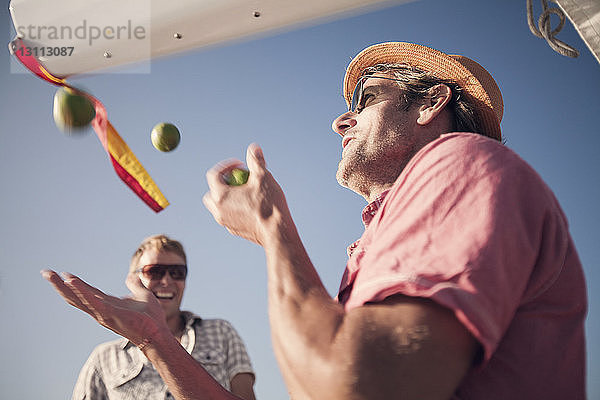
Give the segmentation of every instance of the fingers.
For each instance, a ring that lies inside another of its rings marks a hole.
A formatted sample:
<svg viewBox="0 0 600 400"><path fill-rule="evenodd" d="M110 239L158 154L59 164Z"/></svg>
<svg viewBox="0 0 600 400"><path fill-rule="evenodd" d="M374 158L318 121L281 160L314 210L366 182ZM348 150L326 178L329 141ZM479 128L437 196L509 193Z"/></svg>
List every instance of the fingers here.
<svg viewBox="0 0 600 400"><path fill-rule="evenodd" d="M70 274L65 281L65 284L70 287L86 308L88 313L98 321L102 325L118 334L131 339L122 329L123 313L134 311L131 307L131 303L127 299L123 299L108 295L81 280L81 279ZM137 300L133 300L136 305L141 303Z"/></svg>
<svg viewBox="0 0 600 400"><path fill-rule="evenodd" d="M86 306L86 312L96 319L100 323L105 326L107 326L106 322L109 316L108 311L106 311L112 307L112 302L115 298L106 294L75 276L70 274L65 274L65 283L79 299L85 308Z"/></svg>
<svg viewBox="0 0 600 400"><path fill-rule="evenodd" d="M223 178L223 176L234 168L243 167L243 163L236 159L229 159L220 162L206 172L206 178L210 191L217 194L221 193L219 189L223 189L227 187ZM249 170L258 173L262 171L266 168L266 164L262 150L256 143L253 143L248 146L246 156L247 164Z"/></svg>
<svg viewBox="0 0 600 400"><path fill-rule="evenodd" d="M144 296L149 294L149 290L144 286L138 274L134 272L130 272L126 279L126 285L131 292L136 296Z"/></svg>
<svg viewBox="0 0 600 400"><path fill-rule="evenodd" d="M109 329L131 340L135 343L140 343L144 335L139 335L139 330L143 328L140 317L146 313L146 323L149 318L158 321L166 321L162 310L157 300L148 302L149 297L135 296L135 293L140 293L144 289L138 277L137 282L128 276L128 285L136 298L131 299L125 298L123 299L108 295L81 280L77 277L69 274L64 274L64 280L53 271L42 271L42 276L50 282L56 290L67 302L91 315L97 322Z"/></svg>
<svg viewBox="0 0 600 400"><path fill-rule="evenodd" d="M248 167L251 172L258 172L263 170L266 168L266 164L262 150L258 144L253 143L248 146L247 150L246 159Z"/></svg>
<svg viewBox="0 0 600 400"><path fill-rule="evenodd" d="M42 277L48 281L59 294L66 301L70 304L78 308L81 308L81 303L78 297L74 294L72 290L66 286L63 280L55 271L49 270L42 270L41 273Z"/></svg>
<svg viewBox="0 0 600 400"><path fill-rule="evenodd" d="M111 297L107 295L103 292L96 288L88 284L76 276L66 273L65 274L65 284L73 289L76 294L84 294L86 299L89 298L96 298L107 299Z"/></svg>
<svg viewBox="0 0 600 400"><path fill-rule="evenodd" d="M250 174L247 184L239 186L233 186L227 185L224 179L224 175L231 172L232 168L243 167L243 163L238 160L231 159L223 161L217 164L206 173L209 190L202 198L203 203L218 224L225 226L231 231L238 231L231 229L233 225L240 227L239 215L234 217L233 215L242 211L246 214L251 211L238 207L241 201L252 205L252 199L255 197L256 189L262 185L263 178L267 175L266 172L264 156L261 148L257 144L253 143L248 146L246 156L247 164ZM240 233L246 230L240 229ZM232 197L234 200L229 201Z"/></svg>
<svg viewBox="0 0 600 400"><path fill-rule="evenodd" d="M207 192L203 197L202 199L203 203L210 213L214 216L216 215L217 209L214 201L212 197L210 192Z"/></svg>
<svg viewBox="0 0 600 400"><path fill-rule="evenodd" d="M77 294L55 271L49 270L42 270L41 273L44 279L48 281L67 303L93 316L94 316L93 312L90 309L87 304L82 301ZM74 276L70 275L66 275L69 280Z"/></svg>
<svg viewBox="0 0 600 400"><path fill-rule="evenodd" d="M206 176L207 182L211 191L218 190L216 189L221 188L226 184L223 178L224 174L234 168L239 167L244 164L240 161L235 159L229 159L221 162L217 164L209 170L207 171Z"/></svg>
<svg viewBox="0 0 600 400"><path fill-rule="evenodd" d="M211 192L209 192L204 195L202 200L204 204L207 209L212 215L215 221L220 225L224 226L225 224L221 210L217 203L213 197Z"/></svg>

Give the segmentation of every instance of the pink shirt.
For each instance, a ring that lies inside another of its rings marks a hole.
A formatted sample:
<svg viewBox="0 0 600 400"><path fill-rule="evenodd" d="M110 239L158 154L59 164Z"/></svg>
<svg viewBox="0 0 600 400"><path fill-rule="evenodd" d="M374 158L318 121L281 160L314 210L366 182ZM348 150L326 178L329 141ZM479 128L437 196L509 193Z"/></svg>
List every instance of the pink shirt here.
<svg viewBox="0 0 600 400"><path fill-rule="evenodd" d="M350 257L342 280L338 297L347 310L397 294L428 298L454 311L457 318L482 345L483 362L469 372L455 394L454 399L545 399L585 399L585 355L584 322L587 309L586 288L582 268L568 230L567 221L555 197L535 171L511 150L495 141L476 134L452 133L443 135L416 154L389 191L364 209L363 218L366 228L360 240L349 248Z"/></svg>

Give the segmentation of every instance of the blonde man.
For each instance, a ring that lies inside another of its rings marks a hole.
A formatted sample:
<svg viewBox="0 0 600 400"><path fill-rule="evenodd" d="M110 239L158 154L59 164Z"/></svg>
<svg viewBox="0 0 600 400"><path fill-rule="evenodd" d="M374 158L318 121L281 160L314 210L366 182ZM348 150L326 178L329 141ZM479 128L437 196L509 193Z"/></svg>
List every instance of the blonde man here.
<svg viewBox="0 0 600 400"><path fill-rule="evenodd" d="M230 323L221 319L203 319L189 311L181 311L180 307L186 284L187 270L187 258L182 244L164 235L156 235L144 239L133 255L130 264L129 274L138 276L143 284L154 296L160 305L167 325L172 335L191 356L223 387L245 400L255 400L253 389L254 373L244 343ZM74 389L73 400L88 399L104 399L117 400L126 399L161 400L174 398L169 389L164 383L157 371L139 349L126 338L101 344L95 348L82 369Z"/></svg>

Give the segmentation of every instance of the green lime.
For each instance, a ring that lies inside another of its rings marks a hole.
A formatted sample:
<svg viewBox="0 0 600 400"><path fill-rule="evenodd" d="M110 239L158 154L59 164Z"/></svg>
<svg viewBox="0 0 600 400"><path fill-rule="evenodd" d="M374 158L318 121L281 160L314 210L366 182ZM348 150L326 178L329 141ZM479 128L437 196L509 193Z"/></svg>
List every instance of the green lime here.
<svg viewBox="0 0 600 400"><path fill-rule="evenodd" d="M233 168L229 174L226 174L225 179L226 183L231 186L239 186L245 184L248 180L249 175L249 171L245 169L237 168Z"/></svg>
<svg viewBox="0 0 600 400"><path fill-rule="evenodd" d="M168 152L172 151L177 147L180 142L181 137L179 131L176 126L170 123L158 123L153 129L151 133L151 140L154 147L160 151L164 152Z"/></svg>
<svg viewBox="0 0 600 400"><path fill-rule="evenodd" d="M59 129L66 133L77 130L81 130L89 125L95 116L95 109L93 104L86 96L78 94L73 90L69 88L59 88L54 96L53 113L55 123Z"/></svg>

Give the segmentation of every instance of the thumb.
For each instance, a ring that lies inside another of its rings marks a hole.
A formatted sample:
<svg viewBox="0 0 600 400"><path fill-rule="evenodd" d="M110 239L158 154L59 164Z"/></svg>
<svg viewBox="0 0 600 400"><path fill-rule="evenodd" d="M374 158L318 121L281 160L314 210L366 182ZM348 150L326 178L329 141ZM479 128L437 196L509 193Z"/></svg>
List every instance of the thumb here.
<svg viewBox="0 0 600 400"><path fill-rule="evenodd" d="M246 163L250 171L255 171L267 168L266 167L266 164L262 150L258 144L252 143L247 147Z"/></svg>
<svg viewBox="0 0 600 400"><path fill-rule="evenodd" d="M127 277L126 280L126 285L131 292L135 295L142 295L148 292L148 290L142 283L140 279L139 275L134 272L130 272Z"/></svg>

